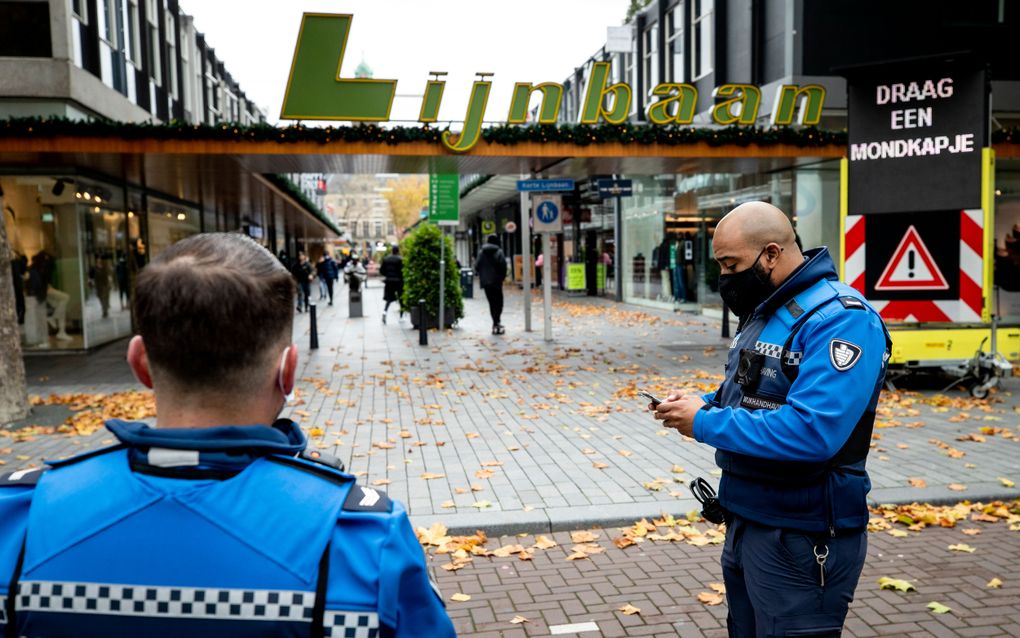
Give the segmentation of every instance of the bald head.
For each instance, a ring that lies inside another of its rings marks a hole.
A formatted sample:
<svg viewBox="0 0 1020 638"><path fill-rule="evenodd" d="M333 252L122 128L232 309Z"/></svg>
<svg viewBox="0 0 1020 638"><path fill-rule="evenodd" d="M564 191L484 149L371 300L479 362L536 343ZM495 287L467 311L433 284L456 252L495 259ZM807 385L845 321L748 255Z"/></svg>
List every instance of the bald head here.
<svg viewBox="0 0 1020 638"><path fill-rule="evenodd" d="M748 245L762 247L770 243L775 243L784 248L795 245L795 232L788 218L780 209L766 202L757 201L741 204L721 219L716 228L715 237L725 236L728 240L731 236Z"/></svg>
<svg viewBox="0 0 1020 638"><path fill-rule="evenodd" d="M730 274L750 268L760 256L763 260L763 265L775 275L773 282L778 284L804 260L796 241L796 236L790 220L780 209L766 202L756 201L739 205L721 219L716 228L713 239L713 251L723 274Z"/></svg>

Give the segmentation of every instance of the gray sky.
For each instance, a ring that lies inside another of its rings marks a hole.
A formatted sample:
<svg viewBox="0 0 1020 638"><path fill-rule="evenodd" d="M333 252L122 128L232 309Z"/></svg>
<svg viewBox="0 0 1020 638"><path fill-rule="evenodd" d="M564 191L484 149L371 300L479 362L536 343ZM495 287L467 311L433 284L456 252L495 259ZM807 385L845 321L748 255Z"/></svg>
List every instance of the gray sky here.
<svg viewBox="0 0 1020 638"><path fill-rule="evenodd" d="M439 119L463 120L475 71L495 72L485 120L505 120L514 82L560 82L605 43L607 26L621 24L629 2L625 0L354 0L342 2L319 0L286 1L258 0L180 0L181 9L195 17L195 25L247 95L266 110L270 122L277 123L302 12L351 13L354 17L342 70L343 77L351 77L362 56L378 78L399 80L391 119L416 119L420 109L420 97L431 70L449 72Z"/></svg>

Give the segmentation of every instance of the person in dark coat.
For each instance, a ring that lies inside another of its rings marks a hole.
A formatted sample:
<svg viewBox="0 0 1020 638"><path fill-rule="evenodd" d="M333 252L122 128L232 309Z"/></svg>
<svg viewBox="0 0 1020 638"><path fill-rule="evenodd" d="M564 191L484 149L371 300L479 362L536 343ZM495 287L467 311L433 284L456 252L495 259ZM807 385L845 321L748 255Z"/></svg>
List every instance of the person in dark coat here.
<svg viewBox="0 0 1020 638"><path fill-rule="evenodd" d="M328 292L329 306L333 306L334 283L338 277L338 268L336 263L330 255L326 252L320 259L316 266L317 275L320 281L320 299L323 299L322 288L325 288Z"/></svg>
<svg viewBox="0 0 1020 638"><path fill-rule="evenodd" d="M403 310L401 302L401 297L403 293L403 262L399 247L394 245L390 254L383 259L380 266L380 274L384 279L384 297L385 305L381 320L386 324L388 308L392 302L397 302L401 320L403 315Z"/></svg>
<svg viewBox="0 0 1020 638"><path fill-rule="evenodd" d="M315 271L307 256L303 251L299 251L297 260L292 267L292 275L298 284L297 307L297 311L302 312L308 309L310 300L311 283L315 275Z"/></svg>
<svg viewBox="0 0 1020 638"><path fill-rule="evenodd" d="M492 334L503 334L505 329L501 322L501 316L503 308L503 296L502 285L507 273L506 259L500 247L497 235L492 234L487 237L487 241L480 251L474 265L474 269L487 298L493 323Z"/></svg>

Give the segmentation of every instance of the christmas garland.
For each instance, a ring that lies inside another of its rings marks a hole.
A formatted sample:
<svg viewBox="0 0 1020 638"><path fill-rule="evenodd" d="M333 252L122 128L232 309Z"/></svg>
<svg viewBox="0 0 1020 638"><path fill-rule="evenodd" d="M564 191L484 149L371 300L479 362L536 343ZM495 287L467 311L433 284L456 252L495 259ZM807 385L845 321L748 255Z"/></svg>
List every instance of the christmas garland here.
<svg viewBox="0 0 1020 638"><path fill-rule="evenodd" d="M439 145L443 129L426 125L385 127L372 124L358 124L347 126L310 127L300 124L279 127L267 124L243 125L232 123L210 124L194 124L173 120L166 123L128 123L102 119L84 120L33 117L0 120L0 138L113 137L129 140L185 140L239 142L315 143L360 142L393 145L422 142ZM490 143L508 146L524 143L561 143L582 146L605 144L665 145L676 146L705 143L711 146L787 145L805 148L847 144L847 131L824 130L813 127L695 127L671 125L625 124L618 125L499 125L483 129L482 138ZM992 132L992 143L1020 144L1020 127L1009 127Z"/></svg>

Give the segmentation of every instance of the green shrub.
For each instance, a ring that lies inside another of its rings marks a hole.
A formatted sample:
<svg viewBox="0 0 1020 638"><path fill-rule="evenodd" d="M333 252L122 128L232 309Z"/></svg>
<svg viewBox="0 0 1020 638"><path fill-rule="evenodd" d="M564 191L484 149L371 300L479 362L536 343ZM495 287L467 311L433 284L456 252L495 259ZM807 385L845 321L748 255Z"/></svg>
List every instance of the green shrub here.
<svg viewBox="0 0 1020 638"><path fill-rule="evenodd" d="M403 260L404 291L401 301L402 307L406 312L417 305L419 300L424 298L427 313L435 318L439 315L439 288L440 244L441 232L438 226L428 223L422 223L401 242L401 252ZM445 310L448 317L452 317L455 321L463 318L464 313L460 274L457 268L452 237L445 236L445 244L446 273L445 280Z"/></svg>

